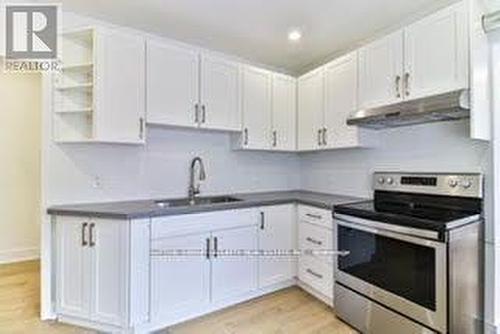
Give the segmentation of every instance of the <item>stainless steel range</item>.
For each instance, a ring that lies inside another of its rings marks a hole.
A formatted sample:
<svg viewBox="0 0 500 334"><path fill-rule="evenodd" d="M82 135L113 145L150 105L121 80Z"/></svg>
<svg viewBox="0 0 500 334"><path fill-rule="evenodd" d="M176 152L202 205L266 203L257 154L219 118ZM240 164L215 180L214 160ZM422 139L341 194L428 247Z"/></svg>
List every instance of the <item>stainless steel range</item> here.
<svg viewBox="0 0 500 334"><path fill-rule="evenodd" d="M450 174L374 173L374 200L370 201L334 206L334 218L336 222L339 257L335 274L335 309L339 317L364 333L396 334L425 333L480 333L482 314L482 207L483 183L481 174Z"/></svg>

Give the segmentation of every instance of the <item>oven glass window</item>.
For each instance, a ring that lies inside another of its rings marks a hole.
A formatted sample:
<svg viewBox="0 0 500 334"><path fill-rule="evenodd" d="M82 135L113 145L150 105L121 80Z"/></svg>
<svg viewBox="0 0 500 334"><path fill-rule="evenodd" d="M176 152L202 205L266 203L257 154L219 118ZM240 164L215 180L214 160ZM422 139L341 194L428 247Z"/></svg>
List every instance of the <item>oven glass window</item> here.
<svg viewBox="0 0 500 334"><path fill-rule="evenodd" d="M391 292L397 295L434 311L436 310L435 263L435 249L418 245L338 225L338 242L340 250L349 250L350 254L345 257L339 257L338 266L340 270L378 287Z"/></svg>

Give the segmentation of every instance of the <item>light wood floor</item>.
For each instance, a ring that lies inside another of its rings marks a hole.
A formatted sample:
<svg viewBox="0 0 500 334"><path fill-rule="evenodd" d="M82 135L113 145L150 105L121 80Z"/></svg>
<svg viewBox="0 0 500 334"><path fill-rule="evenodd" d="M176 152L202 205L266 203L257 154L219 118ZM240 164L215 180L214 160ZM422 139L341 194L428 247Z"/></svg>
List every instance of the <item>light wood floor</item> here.
<svg viewBox="0 0 500 334"><path fill-rule="evenodd" d="M289 288L212 314L195 320L184 323L160 332L162 334L296 334L350 334L356 332L335 317L331 309L314 298L297 288ZM0 333L16 334L21 333L39 334L52 333L56 334L65 333L72 334L93 333L96 332L52 322L43 322L39 320L39 296L40 286L38 261L32 261L15 264L0 265Z"/></svg>

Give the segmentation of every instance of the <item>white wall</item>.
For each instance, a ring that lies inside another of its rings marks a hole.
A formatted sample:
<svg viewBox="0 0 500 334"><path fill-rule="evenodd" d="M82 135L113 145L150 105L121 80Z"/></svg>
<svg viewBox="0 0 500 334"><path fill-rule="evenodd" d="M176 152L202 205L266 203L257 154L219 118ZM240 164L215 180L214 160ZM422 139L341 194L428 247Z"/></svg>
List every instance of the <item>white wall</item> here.
<svg viewBox="0 0 500 334"><path fill-rule="evenodd" d="M40 76L36 74L6 74L0 71L0 123L2 127L0 134L0 155L2 159L0 178L0 210L2 217L0 225L0 262L9 262L37 258L39 253L40 211L40 141L41 107ZM0 68L4 67L0 58Z"/></svg>
<svg viewBox="0 0 500 334"><path fill-rule="evenodd" d="M49 142L46 170L48 176L46 189L47 205L55 204L130 199L179 197L187 195L189 163L192 158L197 155L203 158L207 173L207 179L201 187L202 194L215 194L287 189L293 189L299 187L299 158L292 154L278 154L259 152L232 151L230 134L224 133L202 132L194 130L184 130L160 128L148 128L147 144L143 146L109 145L59 145ZM98 176L100 185L95 188Z"/></svg>
<svg viewBox="0 0 500 334"><path fill-rule="evenodd" d="M489 155L489 145L483 142L469 139L468 127L469 123L465 121L447 123L439 123L384 130L378 132L379 143L375 149L356 149L303 154L301 158L301 187L310 190L365 197L371 196L371 176L374 171L406 171L429 172L483 172L488 163Z"/></svg>

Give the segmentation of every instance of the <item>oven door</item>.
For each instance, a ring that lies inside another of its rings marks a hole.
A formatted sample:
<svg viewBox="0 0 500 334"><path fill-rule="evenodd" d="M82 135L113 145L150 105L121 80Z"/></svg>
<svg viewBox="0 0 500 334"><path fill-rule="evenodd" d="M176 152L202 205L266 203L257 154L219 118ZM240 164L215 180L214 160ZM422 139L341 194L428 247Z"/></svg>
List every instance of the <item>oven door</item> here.
<svg viewBox="0 0 500 334"><path fill-rule="evenodd" d="M447 329L447 285L446 244L441 242L411 235L414 230L408 229L408 234L404 234L404 227L396 226L397 232L388 230L388 224L381 223L344 215L336 215L338 246L341 256L338 260L335 276L337 282L375 301L433 329L445 333Z"/></svg>

